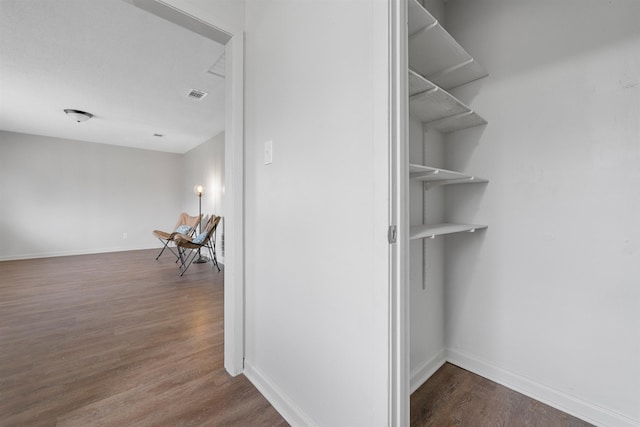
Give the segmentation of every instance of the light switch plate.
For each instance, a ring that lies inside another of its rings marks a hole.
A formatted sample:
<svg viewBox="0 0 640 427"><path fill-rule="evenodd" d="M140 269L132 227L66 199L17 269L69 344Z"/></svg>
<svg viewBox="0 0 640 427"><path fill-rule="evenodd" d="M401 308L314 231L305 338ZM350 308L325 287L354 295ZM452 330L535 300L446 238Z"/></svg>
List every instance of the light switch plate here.
<svg viewBox="0 0 640 427"><path fill-rule="evenodd" d="M264 143L264 163L265 165L270 164L273 162L273 144L272 140L269 140Z"/></svg>

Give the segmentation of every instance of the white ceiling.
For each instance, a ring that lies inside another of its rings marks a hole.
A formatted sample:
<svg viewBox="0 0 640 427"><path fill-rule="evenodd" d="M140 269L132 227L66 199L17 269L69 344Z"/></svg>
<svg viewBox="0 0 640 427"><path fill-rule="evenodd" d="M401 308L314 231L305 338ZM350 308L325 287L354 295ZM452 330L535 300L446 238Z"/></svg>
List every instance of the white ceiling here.
<svg viewBox="0 0 640 427"><path fill-rule="evenodd" d="M169 152L184 153L224 130L224 78L208 72L224 53L224 46L162 19L121 0L0 0L0 130L48 136ZM64 109L84 110L95 115L89 121L78 123L65 116ZM209 94L199 101L186 97L192 88Z"/></svg>

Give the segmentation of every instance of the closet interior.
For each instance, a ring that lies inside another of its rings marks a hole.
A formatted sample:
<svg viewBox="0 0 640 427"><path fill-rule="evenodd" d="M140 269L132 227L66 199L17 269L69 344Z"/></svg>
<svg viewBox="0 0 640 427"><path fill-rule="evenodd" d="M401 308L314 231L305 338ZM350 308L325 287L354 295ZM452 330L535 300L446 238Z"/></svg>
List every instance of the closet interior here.
<svg viewBox="0 0 640 427"><path fill-rule="evenodd" d="M408 0L409 128L409 163L410 256L410 327L411 393L430 377L445 360L445 267L445 236L454 233L472 233L487 228L487 224L475 224L448 220L456 215L447 209L446 197L447 187L461 185L478 187L488 185L488 178L474 175L472 171L447 169L446 160L447 135L474 127L487 125L487 121L477 112L454 96L455 88L487 76L488 72L456 42L441 24L444 6L440 0L428 1ZM470 235L465 237L471 239L477 236Z"/></svg>

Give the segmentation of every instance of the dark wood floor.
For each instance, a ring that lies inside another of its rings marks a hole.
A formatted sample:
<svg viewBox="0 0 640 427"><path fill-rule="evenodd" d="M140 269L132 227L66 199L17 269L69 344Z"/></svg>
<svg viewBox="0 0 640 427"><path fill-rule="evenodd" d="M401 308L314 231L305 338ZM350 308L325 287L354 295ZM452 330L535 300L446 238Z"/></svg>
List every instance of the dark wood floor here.
<svg viewBox="0 0 640 427"><path fill-rule="evenodd" d="M31 260L0 262L0 426L284 426L288 425L244 376L230 377L223 368L223 273L214 272L209 264L193 265L181 279L170 254L154 260L157 251L134 251L116 253Z"/></svg>
<svg viewBox="0 0 640 427"><path fill-rule="evenodd" d="M491 427L503 426L532 427L592 427L592 425L477 375L451 364L446 363L424 384L411 395L411 426L420 427L444 427L448 426Z"/></svg>
<svg viewBox="0 0 640 427"><path fill-rule="evenodd" d="M155 262L156 250L18 261L0 262L0 426L284 426L288 425L244 376L230 377L223 368L223 274L212 270L210 264L193 265L181 279L170 254ZM447 363L411 396L411 426L498 426L583 427L589 424Z"/></svg>

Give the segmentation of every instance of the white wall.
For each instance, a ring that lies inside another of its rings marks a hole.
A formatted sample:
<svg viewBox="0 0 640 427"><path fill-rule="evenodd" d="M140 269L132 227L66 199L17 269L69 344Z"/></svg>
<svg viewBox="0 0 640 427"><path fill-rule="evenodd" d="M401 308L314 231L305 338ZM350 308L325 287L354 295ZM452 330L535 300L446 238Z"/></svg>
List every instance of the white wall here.
<svg viewBox="0 0 640 427"><path fill-rule="evenodd" d="M14 133L0 131L0 234L2 241L0 248L0 260L126 250L156 247L160 244L151 234L154 227L165 230L173 227L182 206L182 159L181 155ZM127 238L123 240L123 233L127 233Z"/></svg>
<svg viewBox="0 0 640 427"><path fill-rule="evenodd" d="M447 9L447 29L491 72L489 77L454 92L488 120L488 127L452 134L447 141L447 163L452 168L467 170L491 180L483 194L461 186L447 190L448 216L490 225L487 231L473 239L454 236L447 241L446 336L455 361L604 426L640 426L640 190L640 2L620 0L606 1L450 0Z"/></svg>
<svg viewBox="0 0 640 427"><path fill-rule="evenodd" d="M389 366L388 348L389 308L387 227L388 223L388 94L387 5L385 1L266 1L246 2L246 73L245 102L246 182L246 373L293 425L344 426L387 426ZM263 143L273 140L273 165L263 165Z"/></svg>
<svg viewBox="0 0 640 427"><path fill-rule="evenodd" d="M225 155L224 150L224 133L221 133L184 154L183 158L184 172L182 192L183 196L183 210L192 215L198 215L198 198L192 188L199 184L205 186L205 192L202 197L202 212L204 217L213 214L224 217L223 204ZM220 222L217 232L216 249L218 261L222 261L222 249L221 245L224 223Z"/></svg>

